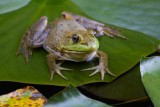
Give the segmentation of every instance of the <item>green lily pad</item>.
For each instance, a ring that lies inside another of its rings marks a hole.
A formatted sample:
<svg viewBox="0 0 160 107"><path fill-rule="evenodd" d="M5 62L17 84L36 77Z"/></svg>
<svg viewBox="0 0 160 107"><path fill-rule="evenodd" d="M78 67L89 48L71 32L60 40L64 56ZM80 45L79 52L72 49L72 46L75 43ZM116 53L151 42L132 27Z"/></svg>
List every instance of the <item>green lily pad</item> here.
<svg viewBox="0 0 160 107"><path fill-rule="evenodd" d="M141 78L139 64L137 64L137 65L127 72L112 82L110 83L97 83L89 84L81 86L80 85L80 89L81 89L92 95L102 99L105 101L109 100L108 99L116 101L135 101L136 99L140 99L146 97L147 95L147 94L141 80Z"/></svg>
<svg viewBox="0 0 160 107"><path fill-rule="evenodd" d="M142 81L148 94L152 101L155 107L159 107L160 105L159 98L160 100L160 93L159 95L160 91L160 56L153 56L155 57L142 58L140 65L141 74L142 78Z"/></svg>
<svg viewBox="0 0 160 107"><path fill-rule="evenodd" d="M51 97L48 101L44 106L45 107L113 107L111 106L110 106L101 102L91 99L87 97L80 93L77 89L72 86L70 86L68 87L61 92Z"/></svg>
<svg viewBox="0 0 160 107"><path fill-rule="evenodd" d="M0 6L0 14L12 11L16 10L26 5L31 1L29 0L22 0L24 1L20 0L11 0L13 1L7 0L3 1L1 0L0 3L1 1Z"/></svg>
<svg viewBox="0 0 160 107"><path fill-rule="evenodd" d="M101 82L100 74L91 77L87 76L94 71L81 71L81 69L91 67L97 65L97 60L90 62L82 62L78 63L74 62L65 62L62 66L73 69L73 71L61 71L69 80L65 80L56 74L51 82L50 79L50 71L47 64L46 58L47 52L41 48L33 50L33 54L28 65L25 61L23 56L17 56L15 55L19 46L23 34L40 16L48 16L49 22L55 19L60 16L62 11L68 11L88 17L81 11L74 3L68 0L60 0L56 1L52 0L33 0L27 5L17 10L7 13L0 15L0 20L1 24L0 29L0 70L0 81L12 81L25 83L40 84L50 84L55 85L66 86L69 84L76 86L89 83L96 82ZM114 28L121 30L121 33L129 39L127 40L117 38L113 39L105 36L99 38L100 46L100 50L101 50L108 54L109 60L109 67L112 72L117 76L113 77L106 74L104 82L111 82L120 75L127 71L140 61L141 56L146 56L157 51L158 43L159 45L159 40L145 34L125 29L117 27Z"/></svg>
<svg viewBox="0 0 160 107"><path fill-rule="evenodd" d="M125 28L141 32L148 34L160 39L160 35L159 37L160 31L160 20L159 22L160 14L160 1L158 0L139 0L135 1L127 0L119 0L115 2L114 0L86 0L70 0L73 2L77 5L89 16L95 19L102 21L102 22L111 24Z"/></svg>

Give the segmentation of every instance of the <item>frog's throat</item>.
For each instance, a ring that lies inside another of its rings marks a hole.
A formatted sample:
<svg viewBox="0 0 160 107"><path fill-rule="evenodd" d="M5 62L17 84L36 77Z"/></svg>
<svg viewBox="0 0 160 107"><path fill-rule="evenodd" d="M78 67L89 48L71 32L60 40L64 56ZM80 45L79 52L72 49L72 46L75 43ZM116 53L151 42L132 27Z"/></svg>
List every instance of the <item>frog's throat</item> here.
<svg viewBox="0 0 160 107"><path fill-rule="evenodd" d="M98 49L99 47L99 43L97 46L97 44L93 46L94 45L90 46L77 44L76 45L62 46L61 45L61 49L63 52L72 53L85 53L92 52Z"/></svg>
<svg viewBox="0 0 160 107"><path fill-rule="evenodd" d="M72 59L72 62L74 60L75 62L79 62L79 61L91 61L94 57L96 57L97 54L97 50L91 51L90 52L77 52L77 51L68 51L67 49L66 51L63 51L64 55L65 58L69 58L69 59ZM75 60L76 60L76 61Z"/></svg>

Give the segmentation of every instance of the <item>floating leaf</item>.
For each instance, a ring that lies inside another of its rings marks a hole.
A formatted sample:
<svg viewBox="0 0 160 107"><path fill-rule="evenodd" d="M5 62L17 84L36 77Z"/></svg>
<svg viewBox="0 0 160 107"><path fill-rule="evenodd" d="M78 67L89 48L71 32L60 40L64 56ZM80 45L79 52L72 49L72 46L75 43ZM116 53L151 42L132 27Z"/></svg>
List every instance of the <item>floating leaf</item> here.
<svg viewBox="0 0 160 107"><path fill-rule="evenodd" d="M80 85L80 89L81 89L92 95L102 99L106 101L109 99L111 100L120 101L135 101L136 99L140 99L146 97L147 95L147 93L146 93L143 85L141 80L140 69L138 64L126 73L121 76L114 81L110 83L97 83L89 84L81 86Z"/></svg>
<svg viewBox="0 0 160 107"><path fill-rule="evenodd" d="M42 107L46 101L46 98L40 93L35 89L33 87L27 86L26 88L20 89L17 90L8 94L0 96L0 106L3 107Z"/></svg>
<svg viewBox="0 0 160 107"><path fill-rule="evenodd" d="M159 98L160 100L160 56L153 56L155 57L142 58L140 65L141 74L142 78L142 81L145 87L147 92L151 99L154 104L155 107L159 107L160 105Z"/></svg>
<svg viewBox="0 0 160 107"><path fill-rule="evenodd" d="M134 1L128 0L119 0L115 2L114 0L86 0L70 0L73 2L77 5L89 16L93 18L101 21L107 23L111 24L125 28L134 30L148 34L160 39L160 35L159 37L160 31L160 20L159 22L160 16L160 1L158 0L138 0Z"/></svg>
<svg viewBox="0 0 160 107"><path fill-rule="evenodd" d="M48 100L47 104L44 105L44 107L112 107L108 105L103 103L89 98L80 93L77 89L72 86L70 86L66 88L66 89L59 93L53 96Z"/></svg>
<svg viewBox="0 0 160 107"><path fill-rule="evenodd" d="M9 0L5 0L5 1L0 0L0 14L12 11L16 10L26 5L31 1L29 0L22 0L24 1L20 0L11 0L13 1Z"/></svg>
<svg viewBox="0 0 160 107"><path fill-rule="evenodd" d="M54 81L50 81L50 71L47 64L46 58L47 52L41 48L33 50L33 54L28 65L25 61L23 56L17 56L15 55L19 46L22 36L27 29L41 16L48 16L50 22L60 16L62 11L70 11L70 12L85 16L88 16L82 12L74 3L68 0L57 0L59 1L53 0L32 0L29 4L24 7L9 13L3 14L0 15L0 20L1 24L0 29L0 70L0 81L10 81L27 83L40 84L50 84L55 85L66 86L69 84L76 86L89 83L96 82L101 82L100 74L91 77L87 76L94 71L80 71L82 69L98 65L97 64L98 60L96 60L89 62L82 62L78 63L74 62L65 62L62 66L73 69L73 71L62 71L63 75L65 75L69 80L65 80L59 76L55 74L53 80ZM144 34L121 28L115 27L115 28L120 30L122 34L128 38L128 40L125 40L118 38L113 39L105 36L99 38L100 46L100 50L104 51L108 55L109 59L109 67L112 72L117 76L113 77L106 74L104 82L111 82L120 75L132 68L135 64L139 62L141 56L146 56L156 51L158 46L159 42L158 40L154 38ZM103 18L107 18L105 15ZM0 4L2 4L1 0Z"/></svg>

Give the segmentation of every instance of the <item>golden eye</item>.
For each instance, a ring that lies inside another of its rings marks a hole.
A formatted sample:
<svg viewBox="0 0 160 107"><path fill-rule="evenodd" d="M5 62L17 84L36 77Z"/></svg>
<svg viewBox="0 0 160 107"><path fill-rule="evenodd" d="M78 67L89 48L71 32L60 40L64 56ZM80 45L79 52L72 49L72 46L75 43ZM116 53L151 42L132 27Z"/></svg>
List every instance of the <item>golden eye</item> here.
<svg viewBox="0 0 160 107"><path fill-rule="evenodd" d="M77 34L73 34L72 36L72 40L75 44L76 43L79 41L79 36Z"/></svg>

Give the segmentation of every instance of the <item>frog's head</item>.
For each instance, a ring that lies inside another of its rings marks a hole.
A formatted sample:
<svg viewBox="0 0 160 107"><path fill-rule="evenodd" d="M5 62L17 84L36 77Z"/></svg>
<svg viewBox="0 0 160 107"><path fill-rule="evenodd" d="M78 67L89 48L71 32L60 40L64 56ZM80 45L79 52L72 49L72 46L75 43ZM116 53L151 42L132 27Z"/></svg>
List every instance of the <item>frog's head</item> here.
<svg viewBox="0 0 160 107"><path fill-rule="evenodd" d="M97 39L94 35L93 31L89 31L91 30L87 31L87 30L82 31L78 30L80 31L72 32L67 32L65 35L66 38L64 42L63 40L63 43L62 48L64 52L81 53L90 53L96 51L99 47L99 43Z"/></svg>

